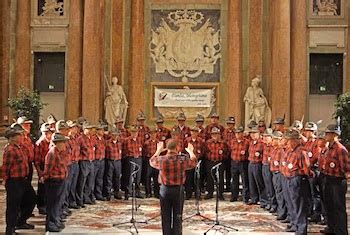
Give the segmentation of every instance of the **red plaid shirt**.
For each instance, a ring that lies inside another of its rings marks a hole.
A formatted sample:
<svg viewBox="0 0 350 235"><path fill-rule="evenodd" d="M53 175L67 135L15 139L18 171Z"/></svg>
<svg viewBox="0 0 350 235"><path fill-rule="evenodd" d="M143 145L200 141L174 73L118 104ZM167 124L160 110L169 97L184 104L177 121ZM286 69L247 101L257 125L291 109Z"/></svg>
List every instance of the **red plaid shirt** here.
<svg viewBox="0 0 350 235"><path fill-rule="evenodd" d="M323 161L321 161L322 165L320 167L322 173L329 176L339 177L344 178L349 171L348 164L348 152L346 148L338 141L337 141L330 145L328 151L325 153Z"/></svg>
<svg viewBox="0 0 350 235"><path fill-rule="evenodd" d="M321 173L322 172L322 168L325 164L325 156L328 150L328 148L326 147L322 148L318 147L318 151L317 156L318 161L317 166L318 164L318 169Z"/></svg>
<svg viewBox="0 0 350 235"><path fill-rule="evenodd" d="M80 160L80 148L79 144L77 140L78 136L72 137L74 136L70 136L70 138L67 142L69 146L70 150L71 148L71 152L70 159L71 157L71 162L75 162Z"/></svg>
<svg viewBox="0 0 350 235"><path fill-rule="evenodd" d="M261 163L262 161L263 154L264 148L264 143L260 140L252 140L250 141L249 150L249 155L248 160L253 163Z"/></svg>
<svg viewBox="0 0 350 235"><path fill-rule="evenodd" d="M102 138L96 135L95 138L95 160L100 160L105 158L105 152L106 148L105 145L106 145L104 137L102 137Z"/></svg>
<svg viewBox="0 0 350 235"><path fill-rule="evenodd" d="M234 129L226 128L224 131L223 135L223 139L228 143L231 143L229 142L233 139L236 139Z"/></svg>
<svg viewBox="0 0 350 235"><path fill-rule="evenodd" d="M284 149L281 147L274 147L271 152L270 157L271 155L270 164L270 171L273 172L279 172L280 170L281 164L282 164L281 160L282 160L285 154Z"/></svg>
<svg viewBox="0 0 350 235"><path fill-rule="evenodd" d="M172 137L171 136L170 130L165 127L160 127L162 128L156 128L156 137L158 141L164 141Z"/></svg>
<svg viewBox="0 0 350 235"><path fill-rule="evenodd" d="M185 125L180 128L180 126L178 125L176 125L172 128L179 131L182 141L182 142L187 138L191 136L190 128L189 127Z"/></svg>
<svg viewBox="0 0 350 235"><path fill-rule="evenodd" d="M288 177L292 177L297 175L306 176L304 175L309 176L310 174L310 162L307 153L301 145L299 145L293 149L288 151L286 155L287 155L285 172L285 176Z"/></svg>
<svg viewBox="0 0 350 235"><path fill-rule="evenodd" d="M231 154L230 154L232 162L233 161L243 161L248 160L248 156L249 142L244 139L240 140L236 139L232 139L229 143L229 147Z"/></svg>
<svg viewBox="0 0 350 235"><path fill-rule="evenodd" d="M131 136L130 132L126 129L124 128L119 129L118 130L120 133L120 138L125 139Z"/></svg>
<svg viewBox="0 0 350 235"><path fill-rule="evenodd" d="M94 160L95 141L94 137L92 136L88 137L88 136L83 134L78 137L77 141L80 147L80 160L86 160L90 161Z"/></svg>
<svg viewBox="0 0 350 235"><path fill-rule="evenodd" d="M150 139L146 141L144 146L145 154L146 157L151 158L155 153L157 149L157 145L158 141L157 139L153 140L154 139Z"/></svg>
<svg viewBox="0 0 350 235"><path fill-rule="evenodd" d="M197 136L197 138L193 139L192 137L188 137L184 142L184 147L186 148L190 142L194 147L194 152L197 158L198 159L202 157L204 153L203 154L203 150L205 142L204 140Z"/></svg>
<svg viewBox="0 0 350 235"><path fill-rule="evenodd" d="M271 156L271 152L273 148L272 145L268 144L270 145L264 144L263 154L263 158L262 163L266 165L269 165L270 164Z"/></svg>
<svg viewBox="0 0 350 235"><path fill-rule="evenodd" d="M144 144L146 140L148 140L150 137L150 129L149 127L144 125L142 126L139 125L137 128L138 128L138 135L141 140L141 143Z"/></svg>
<svg viewBox="0 0 350 235"><path fill-rule="evenodd" d="M14 143L10 143L5 146L3 155L2 176L3 180L5 181L9 178L13 178L24 177L28 176L29 171L28 158L23 147Z"/></svg>
<svg viewBox="0 0 350 235"><path fill-rule="evenodd" d="M26 136L22 139L24 139L22 143L21 144L24 149L24 150L28 157L29 162L33 162L34 160L34 148L33 144L31 140L28 136Z"/></svg>
<svg viewBox="0 0 350 235"><path fill-rule="evenodd" d="M115 160L121 160L122 158L122 148L123 144L122 140L118 139L116 140L110 140L106 145L106 159Z"/></svg>
<svg viewBox="0 0 350 235"><path fill-rule="evenodd" d="M311 166L313 166L317 163L318 159L317 160L318 152L317 142L314 138L307 140L307 142L305 142L304 147L307 152L308 156L310 160Z"/></svg>
<svg viewBox="0 0 350 235"><path fill-rule="evenodd" d="M201 127L197 127L199 128L198 137L204 140L205 142L207 139L207 134L204 127L203 126L199 126Z"/></svg>
<svg viewBox="0 0 350 235"><path fill-rule="evenodd" d="M132 157L137 158L142 156L143 150L143 146L141 138L137 138L135 139L131 137L128 137L124 142L125 157Z"/></svg>
<svg viewBox="0 0 350 235"><path fill-rule="evenodd" d="M166 156L153 156L150 160L150 165L154 168L158 169L159 173L158 180L160 184L169 186L182 185L185 183L186 177L186 170L192 169L192 168L196 167L197 161L196 159L192 160L187 157L183 155L169 154L164 155Z"/></svg>
<svg viewBox="0 0 350 235"><path fill-rule="evenodd" d="M207 139L211 139L211 130L215 127L219 128L220 130L221 137L223 137L223 132L224 134L225 129L222 125L218 124L214 124L212 123L208 125L207 125L205 129L206 135L207 135Z"/></svg>
<svg viewBox="0 0 350 235"><path fill-rule="evenodd" d="M288 153L290 150L291 149L285 147L283 148L284 152L284 154L285 155L281 156L280 163L280 171L283 176L286 176L287 164L287 159Z"/></svg>
<svg viewBox="0 0 350 235"><path fill-rule="evenodd" d="M206 141L205 146L206 159L216 162L221 161L227 156L228 148L228 147L225 141L211 139Z"/></svg>
<svg viewBox="0 0 350 235"><path fill-rule="evenodd" d="M55 146L51 148L50 149L46 156L45 162L44 175L44 179L56 179L63 180L66 178L67 174L67 163L66 159L69 157L65 155L68 152L64 151L66 150L60 151Z"/></svg>
<svg viewBox="0 0 350 235"><path fill-rule="evenodd" d="M35 142L34 151L34 164L38 173L38 176L41 177L43 176L44 167L45 163L45 159L46 155L49 150L49 148L50 140L48 140L43 136L42 135L36 143Z"/></svg>

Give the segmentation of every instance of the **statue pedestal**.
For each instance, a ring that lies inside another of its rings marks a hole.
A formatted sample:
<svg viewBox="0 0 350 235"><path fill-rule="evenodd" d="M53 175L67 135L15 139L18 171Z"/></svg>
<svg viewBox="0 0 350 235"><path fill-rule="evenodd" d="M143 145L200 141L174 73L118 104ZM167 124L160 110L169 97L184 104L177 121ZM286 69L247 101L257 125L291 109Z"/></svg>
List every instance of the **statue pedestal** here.
<svg viewBox="0 0 350 235"><path fill-rule="evenodd" d="M318 16L334 16L334 13L332 12L318 12Z"/></svg>

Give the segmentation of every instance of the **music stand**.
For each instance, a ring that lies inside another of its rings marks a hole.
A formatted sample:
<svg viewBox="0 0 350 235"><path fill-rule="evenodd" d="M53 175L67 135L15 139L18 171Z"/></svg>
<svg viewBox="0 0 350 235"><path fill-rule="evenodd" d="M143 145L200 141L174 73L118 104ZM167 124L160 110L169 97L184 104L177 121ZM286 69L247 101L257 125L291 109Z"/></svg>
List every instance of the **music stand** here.
<svg viewBox="0 0 350 235"><path fill-rule="evenodd" d="M202 161L200 160L197 165L195 169L195 178L196 192L195 203L196 209L196 213L185 218L183 221L194 218L195 217L199 217L203 219L200 221L213 221L211 222L215 221L201 214L199 206L200 194L201 194L200 189L200 169L201 163Z"/></svg>
<svg viewBox="0 0 350 235"><path fill-rule="evenodd" d="M219 204L219 166L222 164L220 163L211 168L211 172L214 182L216 193L216 206L215 211L216 217L213 225L205 232L204 231L204 235L207 235L208 232L212 230L218 231L222 230L220 228L228 232L231 230L236 231L238 231L239 230L230 226L226 225L220 223L218 214ZM214 177L213 170L217 171L216 172Z"/></svg>
<svg viewBox="0 0 350 235"><path fill-rule="evenodd" d="M140 170L141 169L139 165L133 162L130 162L130 163L133 167L133 171L130 175L130 176L132 180L132 201L131 218L129 221L125 222L117 223L118 224L113 224L113 227L119 227L117 226L123 225L130 224L130 232L131 234L135 234L131 231L132 228L134 228L136 233L137 235L139 233L136 224L139 223L147 224L147 221L137 221L135 217L136 215L137 210L136 191L136 175Z"/></svg>

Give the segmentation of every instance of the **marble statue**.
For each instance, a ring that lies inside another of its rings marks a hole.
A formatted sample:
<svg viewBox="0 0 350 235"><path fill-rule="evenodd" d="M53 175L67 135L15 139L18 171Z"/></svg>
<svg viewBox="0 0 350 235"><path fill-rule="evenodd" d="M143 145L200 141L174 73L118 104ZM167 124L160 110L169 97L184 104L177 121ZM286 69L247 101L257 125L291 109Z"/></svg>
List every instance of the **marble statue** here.
<svg viewBox="0 0 350 235"><path fill-rule="evenodd" d="M247 90L244 97L245 107L245 125L247 126L251 121L255 121L257 123L261 120L265 120L266 127L269 127L271 123L271 110L269 106L266 98L264 95L263 91L259 86L262 77L258 76L253 79L252 78L251 86L247 88Z"/></svg>
<svg viewBox="0 0 350 235"><path fill-rule="evenodd" d="M127 114L128 102L125 94L123 90L122 86L118 85L118 78L113 76L112 81L112 85L110 86L107 80L108 93L107 91L106 97L104 102L105 108L105 118L107 122L110 127L114 127L115 125L116 118L119 117L123 118L125 124L126 114Z"/></svg>
<svg viewBox="0 0 350 235"><path fill-rule="evenodd" d="M337 4L333 1L335 0L317 0L318 15L321 16L338 16L337 9L338 9Z"/></svg>

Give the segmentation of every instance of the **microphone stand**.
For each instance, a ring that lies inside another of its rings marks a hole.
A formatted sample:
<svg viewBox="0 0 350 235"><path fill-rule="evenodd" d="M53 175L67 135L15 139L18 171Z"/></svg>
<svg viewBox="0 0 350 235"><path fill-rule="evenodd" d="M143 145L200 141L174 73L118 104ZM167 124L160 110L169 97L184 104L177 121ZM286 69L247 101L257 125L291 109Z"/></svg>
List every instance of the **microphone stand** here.
<svg viewBox="0 0 350 235"><path fill-rule="evenodd" d="M196 213L185 218L183 221L194 218L194 217L198 217L202 218L201 221L213 221L211 222L215 221L201 214L199 206L200 194L200 169L202 160L200 160L197 165L195 169L195 178L196 192L195 203L196 209Z"/></svg>
<svg viewBox="0 0 350 235"><path fill-rule="evenodd" d="M237 231L239 230L230 226L226 225L220 223L218 214L219 206L219 176L220 178L219 172L219 168L221 164L222 163L220 163L211 168L211 172L214 182L216 193L216 199L215 218L216 216L214 223L211 228L209 228L205 233L204 231L204 235L207 235L209 231L214 230L216 233L216 231L220 231L222 229L227 232L228 232L232 231L230 230ZM215 177L213 173L213 172L215 169Z"/></svg>
<svg viewBox="0 0 350 235"><path fill-rule="evenodd" d="M130 162L130 163L133 167L133 171L130 176L132 180L132 206L131 213L132 217L131 217L130 221L113 224L113 227L116 227L122 225L131 224L130 226L130 233L133 234L134 234L131 230L133 227L135 230L136 234L138 234L139 233L136 224L139 223L147 224L147 221L136 221L137 204L136 197L136 176L137 174L140 170L141 169L139 165L133 162Z"/></svg>

